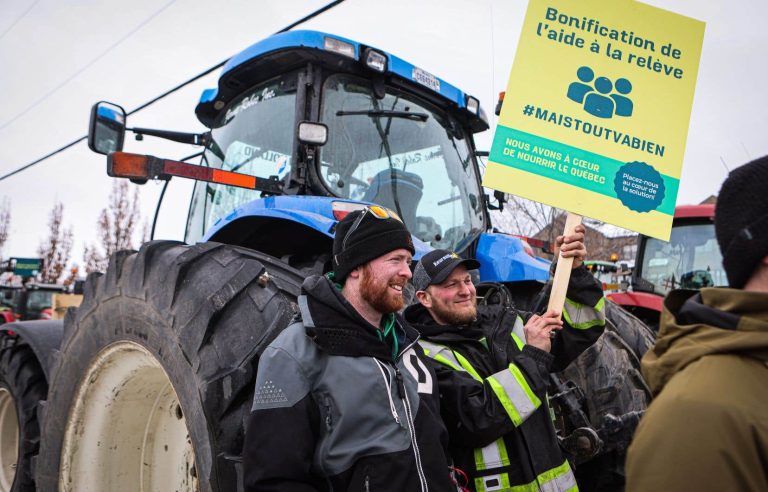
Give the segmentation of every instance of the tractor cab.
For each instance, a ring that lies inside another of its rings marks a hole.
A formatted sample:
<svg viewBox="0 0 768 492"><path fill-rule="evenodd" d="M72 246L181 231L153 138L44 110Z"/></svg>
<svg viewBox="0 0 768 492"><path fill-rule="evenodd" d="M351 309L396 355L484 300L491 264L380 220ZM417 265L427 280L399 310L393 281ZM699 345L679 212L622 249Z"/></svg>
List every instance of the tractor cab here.
<svg viewBox="0 0 768 492"><path fill-rule="evenodd" d="M384 51L342 37L314 31L289 31L260 41L228 60L215 87L204 91L194 113L210 131L198 134L125 127L125 112L113 103L97 103L91 111L90 149L108 155L108 175L138 182L181 176L196 180L186 224L185 242L212 241L248 247L276 257L306 273L322 273L330 267L328 256L337 221L349 212L375 202L398 214L413 235L417 257L434 248L450 249L482 261L480 276L483 281L530 281L535 291L548 279L548 263L527 255L520 239L492 232L489 210L503 206L504 197L495 195L499 202L493 207L484 193L472 134L489 129L488 122L478 100L430 73ZM125 131L204 146L200 165L120 152Z"/></svg>
<svg viewBox="0 0 768 492"><path fill-rule="evenodd" d="M488 227L471 133L489 127L477 101L434 76L390 54L346 39L308 30L280 34L255 45L236 56L224 67L219 87L205 92L196 110L199 120L213 129L203 157L206 166L279 181L283 194L311 194L379 204L395 210L415 236L432 247L460 248ZM260 197L260 192L217 184L197 183L189 217L186 241L193 241L237 206Z"/></svg>
<svg viewBox="0 0 768 492"><path fill-rule="evenodd" d="M217 88L205 90L195 111L199 120L212 130L205 134L184 136L180 133L131 128L135 133L203 144L202 168L255 177L258 186L238 187L230 181L197 181L188 217L185 240L194 243L241 206L270 195L309 195L380 204L396 212L416 237L432 248L465 249L481 232L488 231L490 224L475 154L472 132L487 130L489 124L477 100L426 71L384 51L337 36L311 31L292 31L270 37L234 56L224 67ZM100 102L93 109L90 148L105 153L122 148L125 114L119 106Z"/></svg>
<svg viewBox="0 0 768 492"><path fill-rule="evenodd" d="M51 319L53 312L53 294L66 292L66 286L55 284L46 284L29 282L25 284L11 284L0 286L0 314L0 322L22 321L44 319Z"/></svg>
<svg viewBox="0 0 768 492"><path fill-rule="evenodd" d="M652 327L658 326L664 296L674 289L699 289L709 287L728 287L728 281L722 262L722 255L717 242L714 229L714 214L715 208L713 204L685 205L676 208L669 242L642 235L639 238L637 257L632 275L630 291L610 294L608 297L630 311Z"/></svg>
<svg viewBox="0 0 768 492"><path fill-rule="evenodd" d="M632 286L635 291L646 292L664 296L672 289L692 289L696 290L707 287L728 287L728 282L722 263L722 256L715 236L713 220L714 207L710 205L679 207L677 208L669 242L643 236L640 241L637 264Z"/></svg>

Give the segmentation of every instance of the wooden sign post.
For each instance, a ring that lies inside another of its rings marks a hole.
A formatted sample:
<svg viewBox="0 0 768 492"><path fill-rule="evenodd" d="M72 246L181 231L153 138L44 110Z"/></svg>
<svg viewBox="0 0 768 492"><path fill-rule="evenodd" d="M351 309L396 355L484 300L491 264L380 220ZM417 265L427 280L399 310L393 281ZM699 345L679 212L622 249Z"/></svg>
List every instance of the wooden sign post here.
<svg viewBox="0 0 768 492"><path fill-rule="evenodd" d="M559 256L559 249L555 252L558 256L552 287L549 299L548 310L555 310L562 316L563 309L568 285L574 259L573 257L564 258ZM582 223L582 216L568 212L566 219L563 235L572 235L576 226Z"/></svg>

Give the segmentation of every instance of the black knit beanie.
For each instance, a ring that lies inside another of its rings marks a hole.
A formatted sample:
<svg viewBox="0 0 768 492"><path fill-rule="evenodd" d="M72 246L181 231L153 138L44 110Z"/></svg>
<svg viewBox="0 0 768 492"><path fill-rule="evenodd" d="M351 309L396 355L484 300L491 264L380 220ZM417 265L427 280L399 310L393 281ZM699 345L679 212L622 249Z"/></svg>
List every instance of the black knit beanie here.
<svg viewBox="0 0 768 492"><path fill-rule="evenodd" d="M723 264L731 288L742 288L753 274L760 260L768 255L768 155L733 170L723 184L716 202L715 219L715 232L723 257Z"/></svg>
<svg viewBox="0 0 768 492"><path fill-rule="evenodd" d="M334 277L336 282L343 284L348 274L357 267L391 251L402 248L408 250L413 255L415 251L411 235L403 223L399 220L391 217L385 218L379 218L369 211L365 210L359 210L350 213L339 222L336 229L333 247L333 255ZM361 214L365 215L351 234L347 238L348 233Z"/></svg>

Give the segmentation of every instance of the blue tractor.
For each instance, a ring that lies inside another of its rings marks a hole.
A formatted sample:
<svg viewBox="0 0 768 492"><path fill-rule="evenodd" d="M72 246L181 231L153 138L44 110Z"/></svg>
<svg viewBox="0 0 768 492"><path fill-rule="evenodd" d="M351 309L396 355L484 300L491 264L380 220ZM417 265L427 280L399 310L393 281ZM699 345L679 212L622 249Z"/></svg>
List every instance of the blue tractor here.
<svg viewBox="0 0 768 492"><path fill-rule="evenodd" d="M15 333L2 335L4 355L19 366L22 348L35 355L49 389L38 409L17 407L18 457L3 458L2 470L12 459L19 491L36 484L38 490L241 490L243 423L251 405L259 353L296 314L295 300L305 276L330 271L330 254L336 223L348 213L372 203L394 210L413 233L418 257L433 248L447 248L482 261L478 282L516 283L515 291L531 298L548 279L549 263L530 254L520 239L492 231L489 210L494 209L482 187L473 134L489 129L488 121L478 100L430 73L384 51L342 37L314 31L290 31L270 37L237 54L224 66L216 88L204 91L194 113L210 132L195 134L126 127L126 114L117 104L97 103L92 110L88 146L108 157L108 174L138 182L182 176L196 180L186 224L185 242L149 241L138 250L114 254L105 273L88 276L82 305L60 322L14 324ZM197 164L121 152L126 131L204 146ZM7 401L23 390L24 381L11 381ZM43 421L30 424L32 413Z"/></svg>

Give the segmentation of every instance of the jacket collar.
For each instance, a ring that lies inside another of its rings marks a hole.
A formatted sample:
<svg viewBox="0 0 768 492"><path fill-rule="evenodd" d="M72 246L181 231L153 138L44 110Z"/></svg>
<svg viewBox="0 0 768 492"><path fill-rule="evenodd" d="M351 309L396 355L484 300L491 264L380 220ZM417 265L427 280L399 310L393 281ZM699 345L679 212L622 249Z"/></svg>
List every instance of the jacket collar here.
<svg viewBox="0 0 768 492"><path fill-rule="evenodd" d="M302 294L298 299L302 320L308 334L321 349L333 355L358 357L363 356L370 356L385 360L392 360L392 353L389 344L379 338L378 330L360 315L328 278L321 276L312 276L306 279L302 287ZM405 348L418 338L418 332L404 325L400 317L396 315L395 324L396 334L401 336L403 340L400 346Z"/></svg>
<svg viewBox="0 0 768 492"><path fill-rule="evenodd" d="M484 336L483 330L475 323L468 325L459 326L455 325L440 325L434 320L428 310L422 304L418 303L407 307L403 314L406 322L413 326L421 335L434 341L447 343L456 342L477 341Z"/></svg>
<svg viewBox="0 0 768 492"><path fill-rule="evenodd" d="M742 291L737 289L707 288L700 292L679 290L670 292L665 300L656 344L644 356L642 362L644 376L654 394L658 393L674 375L704 356L730 354L753 358L768 363L768 294Z"/></svg>

